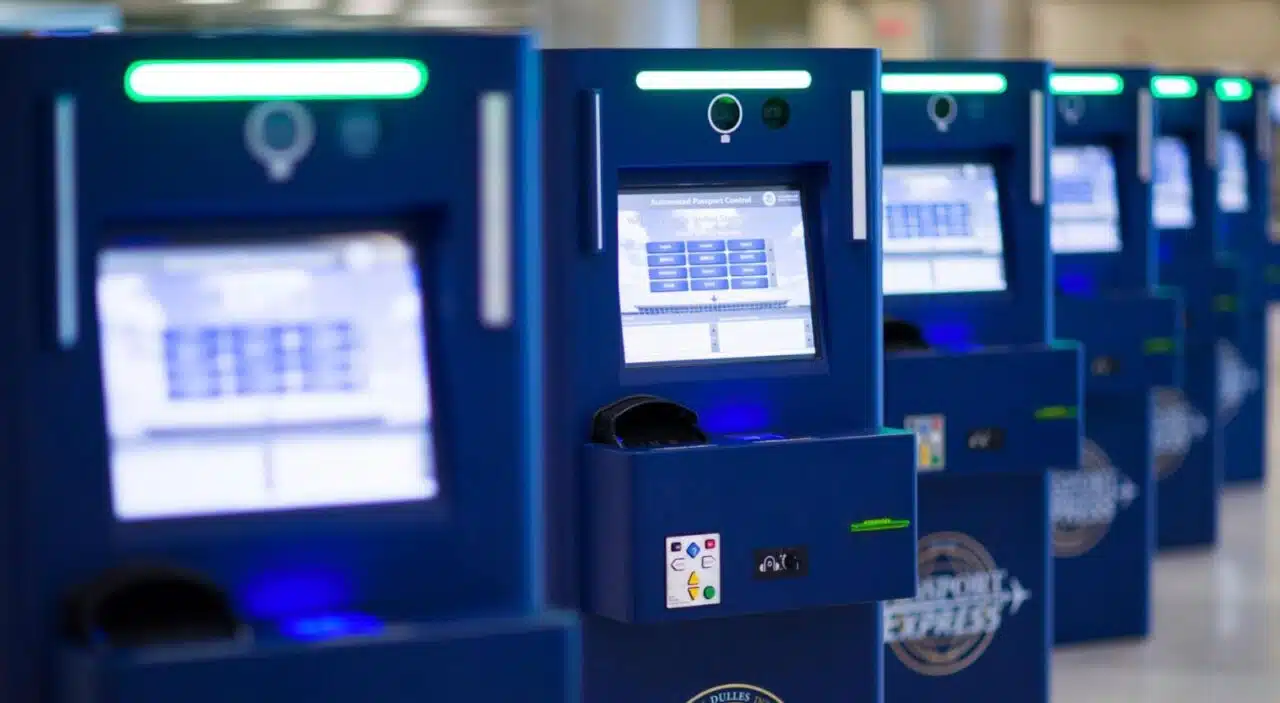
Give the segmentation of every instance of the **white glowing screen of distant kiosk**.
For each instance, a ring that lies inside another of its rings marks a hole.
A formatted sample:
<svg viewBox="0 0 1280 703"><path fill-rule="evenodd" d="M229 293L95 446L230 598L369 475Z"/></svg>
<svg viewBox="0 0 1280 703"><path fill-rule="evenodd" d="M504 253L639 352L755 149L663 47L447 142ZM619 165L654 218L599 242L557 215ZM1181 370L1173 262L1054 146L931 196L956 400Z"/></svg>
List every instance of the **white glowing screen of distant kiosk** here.
<svg viewBox="0 0 1280 703"><path fill-rule="evenodd" d="M1243 213L1249 210L1247 153L1243 139L1237 132L1223 131L1220 136L1219 156L1220 160L1218 198L1220 209L1226 213Z"/></svg>
<svg viewBox="0 0 1280 703"><path fill-rule="evenodd" d="M1056 254L1109 253L1122 250L1115 165L1110 150L1100 146L1055 147L1051 162L1052 179L1051 228L1052 250Z"/></svg>
<svg viewBox="0 0 1280 703"><path fill-rule="evenodd" d="M121 521L203 516L425 500L437 495L420 287L411 249L394 233L370 232L250 246L185 246L108 249L100 257L97 287L114 512Z"/></svg>
<svg viewBox="0 0 1280 703"><path fill-rule="evenodd" d="M994 168L988 164L957 164L953 165L886 165L883 170L884 203L883 216L883 294L890 295L962 293L1003 291L1007 289L997 186Z"/></svg>
<svg viewBox="0 0 1280 703"><path fill-rule="evenodd" d="M1157 139L1155 147L1155 177L1153 187L1153 225L1159 229L1190 229L1196 224L1193 206L1189 151L1185 142L1177 137L1163 136Z"/></svg>
<svg viewBox="0 0 1280 703"><path fill-rule="evenodd" d="M660 191L627 191L619 194L618 235L619 296L625 361L626 365L813 357L816 352L806 238L800 192L784 187L727 189L672 189Z"/></svg>

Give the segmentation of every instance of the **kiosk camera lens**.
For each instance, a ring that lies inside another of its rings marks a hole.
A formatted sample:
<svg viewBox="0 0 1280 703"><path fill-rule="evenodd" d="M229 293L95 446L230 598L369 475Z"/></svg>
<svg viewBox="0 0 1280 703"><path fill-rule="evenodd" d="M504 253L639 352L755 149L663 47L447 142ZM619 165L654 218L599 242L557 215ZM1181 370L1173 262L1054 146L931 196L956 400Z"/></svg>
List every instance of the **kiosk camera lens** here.
<svg viewBox="0 0 1280 703"><path fill-rule="evenodd" d="M773 129L780 129L784 127L788 124L790 117L790 107L788 102L784 98L773 97L765 101L762 110L762 120L767 127Z"/></svg>
<svg viewBox="0 0 1280 703"><path fill-rule="evenodd" d="M733 132L740 126L742 119L742 107L738 99L731 95L724 94L714 98L709 106L708 114L712 127L718 132L725 134Z"/></svg>
<svg viewBox="0 0 1280 703"><path fill-rule="evenodd" d="M931 102L930 107L934 118L941 123L952 119L956 111L956 104L954 99L949 96L939 96Z"/></svg>

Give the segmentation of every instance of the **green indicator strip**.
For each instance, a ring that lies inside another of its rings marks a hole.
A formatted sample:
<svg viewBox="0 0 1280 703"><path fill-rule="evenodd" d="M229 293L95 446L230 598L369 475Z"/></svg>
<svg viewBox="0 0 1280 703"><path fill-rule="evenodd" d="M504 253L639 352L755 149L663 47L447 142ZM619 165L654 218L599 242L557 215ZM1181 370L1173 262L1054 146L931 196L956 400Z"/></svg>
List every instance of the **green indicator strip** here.
<svg viewBox="0 0 1280 703"><path fill-rule="evenodd" d="M356 58L350 59L247 60L142 60L131 63L124 76L124 91L132 101L142 103L297 101L332 100L401 100L412 99L422 93L428 82L428 69L421 61L403 58Z"/></svg>
<svg viewBox="0 0 1280 703"><path fill-rule="evenodd" d="M905 529L911 525L910 520L902 519L880 518L878 519L871 519L853 523L850 526L850 533L861 533L887 531Z"/></svg>
<svg viewBox="0 0 1280 703"><path fill-rule="evenodd" d="M1155 338L1149 338L1144 341L1144 352L1148 355L1165 355L1173 353L1176 349L1176 345L1174 339L1165 337L1157 337Z"/></svg>
<svg viewBox="0 0 1280 703"><path fill-rule="evenodd" d="M1213 298L1214 307L1217 312L1233 312L1236 308L1236 297L1229 295L1218 295Z"/></svg>
<svg viewBox="0 0 1280 703"><path fill-rule="evenodd" d="M1037 420L1043 421L1076 419L1078 415L1078 411L1076 406L1048 406L1035 411L1034 415Z"/></svg>

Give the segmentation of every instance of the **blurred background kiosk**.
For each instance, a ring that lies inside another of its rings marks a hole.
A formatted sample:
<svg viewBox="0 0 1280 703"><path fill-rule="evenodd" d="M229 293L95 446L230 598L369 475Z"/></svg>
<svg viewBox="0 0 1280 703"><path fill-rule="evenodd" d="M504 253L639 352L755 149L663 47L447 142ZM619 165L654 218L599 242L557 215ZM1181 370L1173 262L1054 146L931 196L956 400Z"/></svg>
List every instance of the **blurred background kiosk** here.
<svg viewBox="0 0 1280 703"><path fill-rule="evenodd" d="M5 73L1 222L7 235L0 312L13 337L5 347L3 397L15 428L3 453L4 538L17 560L3 566L3 700L25 703L283 701L576 700L577 626L541 607L540 461L538 248L532 220L537 174L532 46L528 39L398 33L286 36L102 38L0 41Z"/></svg>
<svg viewBox="0 0 1280 703"><path fill-rule="evenodd" d="M1159 548L1204 547L1216 543L1222 448L1215 410L1218 404L1216 347L1220 314L1215 309L1216 291L1231 285L1232 270L1215 266L1218 213L1219 104L1215 92L1216 76L1160 74L1152 78L1152 94L1160 101L1154 164L1153 221L1159 233L1158 272L1161 285L1179 288L1184 305L1185 373L1182 389L1161 388L1153 395L1155 422L1152 430L1156 456L1157 496L1157 543Z"/></svg>
<svg viewBox="0 0 1280 703"><path fill-rule="evenodd" d="M1046 193L1053 124L1049 106L1049 64L1038 62L887 62L883 82L885 123L884 190L884 285L886 316L886 422L913 430L918 440L920 586L917 598L886 604L886 701L905 703L938 700L983 702L997 689L1007 699L1030 703L1047 700L1051 628L1049 469L1078 466L1082 439L1082 353L1077 344L1052 341L1052 278Z"/></svg>
<svg viewBox="0 0 1280 703"><path fill-rule="evenodd" d="M875 50L559 50L544 52L545 87L546 227L549 251L549 419L554 422L549 468L553 596L584 612L585 700L611 703L877 700L881 691L880 600L909 596L915 590L914 438L904 431L882 429L879 267L879 55Z"/></svg>
<svg viewBox="0 0 1280 703"><path fill-rule="evenodd" d="M1157 114L1149 69L1093 67L1073 69L1059 66L1052 77L1056 138L1052 159L1051 222L1057 292L1057 331L1060 336L1083 342L1087 355L1086 407L1087 435L1081 467L1054 473L1055 640L1059 643L1148 635L1151 617L1151 573L1155 534L1155 449L1152 443L1153 391L1182 384L1182 306L1176 290L1156 288L1156 233L1152 225L1152 163Z"/></svg>
<svg viewBox="0 0 1280 703"><path fill-rule="evenodd" d="M1219 261L1234 271L1235 290L1219 291L1216 307L1225 317L1217 344L1219 414L1223 443L1223 478L1227 483L1258 482L1266 476L1266 395L1262 386L1266 363L1268 289L1266 281L1270 241L1272 124L1269 112L1270 84L1265 78L1221 77L1215 85L1221 113L1219 156L1218 202L1221 213L1219 236Z"/></svg>

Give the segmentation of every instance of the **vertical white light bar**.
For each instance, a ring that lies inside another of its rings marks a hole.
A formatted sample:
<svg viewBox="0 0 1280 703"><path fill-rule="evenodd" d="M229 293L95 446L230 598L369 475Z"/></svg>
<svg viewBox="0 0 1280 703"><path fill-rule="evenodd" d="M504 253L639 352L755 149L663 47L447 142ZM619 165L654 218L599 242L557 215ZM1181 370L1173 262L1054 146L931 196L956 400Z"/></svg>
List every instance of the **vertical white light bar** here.
<svg viewBox="0 0 1280 703"><path fill-rule="evenodd" d="M80 334L79 316L78 223L78 199L77 104L74 96L58 95L54 102L55 243L56 309L56 321L58 344L64 350L73 348L78 342Z"/></svg>
<svg viewBox="0 0 1280 703"><path fill-rule="evenodd" d="M854 241L867 240L868 232L867 177L868 173L866 135L866 111L864 91L851 91L851 137L852 237Z"/></svg>
<svg viewBox="0 0 1280 703"><path fill-rule="evenodd" d="M479 269L480 323L488 329L506 329L513 321L513 217L511 197L512 179L511 94L503 92L486 92L481 95L479 108L480 156Z"/></svg>

